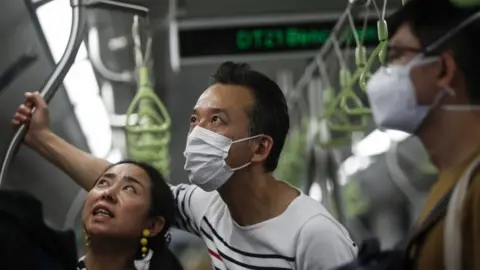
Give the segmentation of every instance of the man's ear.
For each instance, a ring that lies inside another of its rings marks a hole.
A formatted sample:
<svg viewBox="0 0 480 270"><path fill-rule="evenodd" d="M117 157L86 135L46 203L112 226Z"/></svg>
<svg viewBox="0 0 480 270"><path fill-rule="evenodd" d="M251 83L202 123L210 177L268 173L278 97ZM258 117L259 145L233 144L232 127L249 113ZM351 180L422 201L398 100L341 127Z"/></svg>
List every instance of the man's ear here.
<svg viewBox="0 0 480 270"><path fill-rule="evenodd" d="M163 229L165 225L165 221L163 217L159 216L160 217L155 217L150 220L147 228L150 232L150 237L153 237L159 234Z"/></svg>
<svg viewBox="0 0 480 270"><path fill-rule="evenodd" d="M442 71L440 75L440 79L438 83L439 88L444 88L449 87L451 86L457 72L458 66L451 51L447 51L443 53L442 52L441 59Z"/></svg>
<svg viewBox="0 0 480 270"><path fill-rule="evenodd" d="M260 141L253 157L251 161L254 162L263 162L268 156L272 148L273 144L273 139L269 136L264 135L260 140Z"/></svg>

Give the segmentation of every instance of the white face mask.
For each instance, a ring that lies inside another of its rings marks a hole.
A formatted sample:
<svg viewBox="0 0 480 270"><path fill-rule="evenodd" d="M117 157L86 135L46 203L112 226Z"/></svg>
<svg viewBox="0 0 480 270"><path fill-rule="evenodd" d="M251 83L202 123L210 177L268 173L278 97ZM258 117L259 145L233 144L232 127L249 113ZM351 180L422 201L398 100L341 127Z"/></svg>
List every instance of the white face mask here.
<svg viewBox="0 0 480 270"><path fill-rule="evenodd" d="M397 65L391 65L381 68L372 76L367 85L367 94L369 98L373 116L376 126L381 129L393 129L402 131L413 134L424 120L430 111L438 104L445 94L455 96L455 91L449 87L442 89L434 99L432 105L418 105L416 98L416 92L410 77L411 70L413 67L425 65L439 60L439 57L433 57L425 58L421 54L405 66ZM480 106L476 105L443 105L441 109L451 111L465 111L480 110Z"/></svg>
<svg viewBox="0 0 480 270"><path fill-rule="evenodd" d="M186 160L184 168L188 173L190 182L198 186L206 191L211 191L216 190L222 186L236 171L244 168L250 165L250 162L236 168L230 168L224 160L228 157L228 153L232 144L253 139L264 135L262 134L234 141L224 136L199 126L196 126L189 135L187 139L186 148L184 154Z"/></svg>
<svg viewBox="0 0 480 270"><path fill-rule="evenodd" d="M433 62L438 61L439 57L431 58L416 57L411 62L404 66L400 65L390 65L387 67L382 67L372 76L367 85L367 93L374 120L378 128L385 129L393 129L403 131L409 133L414 133L427 116L430 109L436 105L444 95L444 91L439 92L432 105L422 106L417 104L415 89L410 77L411 69L416 66L426 65Z"/></svg>

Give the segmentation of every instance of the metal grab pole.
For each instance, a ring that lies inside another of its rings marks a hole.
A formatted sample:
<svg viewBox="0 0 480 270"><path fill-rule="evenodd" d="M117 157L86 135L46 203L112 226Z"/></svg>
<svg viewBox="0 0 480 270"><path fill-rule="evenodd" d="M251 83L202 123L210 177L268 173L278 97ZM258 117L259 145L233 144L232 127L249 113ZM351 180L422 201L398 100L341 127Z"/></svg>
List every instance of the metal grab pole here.
<svg viewBox="0 0 480 270"><path fill-rule="evenodd" d="M62 57L55 69L48 79L40 92L41 95L47 103L50 101L58 89L74 62L81 44L83 40L86 21L84 15L85 11L85 7L81 6L78 0L71 0L72 12L72 24L69 39L66 48ZM26 133L26 125L22 124L16 132L9 146L3 161L0 173L0 187L5 179L7 171L18 147Z"/></svg>

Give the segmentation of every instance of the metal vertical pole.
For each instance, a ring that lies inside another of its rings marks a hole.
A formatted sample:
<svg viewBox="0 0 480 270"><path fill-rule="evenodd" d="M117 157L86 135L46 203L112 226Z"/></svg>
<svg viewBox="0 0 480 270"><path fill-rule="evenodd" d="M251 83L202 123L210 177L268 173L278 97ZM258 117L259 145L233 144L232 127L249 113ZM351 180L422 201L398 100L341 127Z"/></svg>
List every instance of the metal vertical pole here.
<svg viewBox="0 0 480 270"><path fill-rule="evenodd" d="M277 72L276 77L276 81L279 86L282 90L286 97L288 92L293 91L294 83L293 72L290 70L281 70Z"/></svg>
<svg viewBox="0 0 480 270"><path fill-rule="evenodd" d="M169 0L168 16L169 46L170 62L172 70L176 73L180 71L181 59L180 59L178 30L177 15L177 0Z"/></svg>

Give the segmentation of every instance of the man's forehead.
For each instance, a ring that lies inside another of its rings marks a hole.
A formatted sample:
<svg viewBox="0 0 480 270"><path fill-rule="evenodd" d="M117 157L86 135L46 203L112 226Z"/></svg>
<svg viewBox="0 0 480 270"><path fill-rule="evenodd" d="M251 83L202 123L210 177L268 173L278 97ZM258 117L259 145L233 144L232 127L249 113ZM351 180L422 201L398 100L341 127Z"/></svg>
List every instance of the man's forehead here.
<svg viewBox="0 0 480 270"><path fill-rule="evenodd" d="M243 107L253 104L253 97L249 90L243 86L229 85L215 84L210 87L202 93L197 102L194 109L201 108L215 108L219 110L227 110L233 108Z"/></svg>

